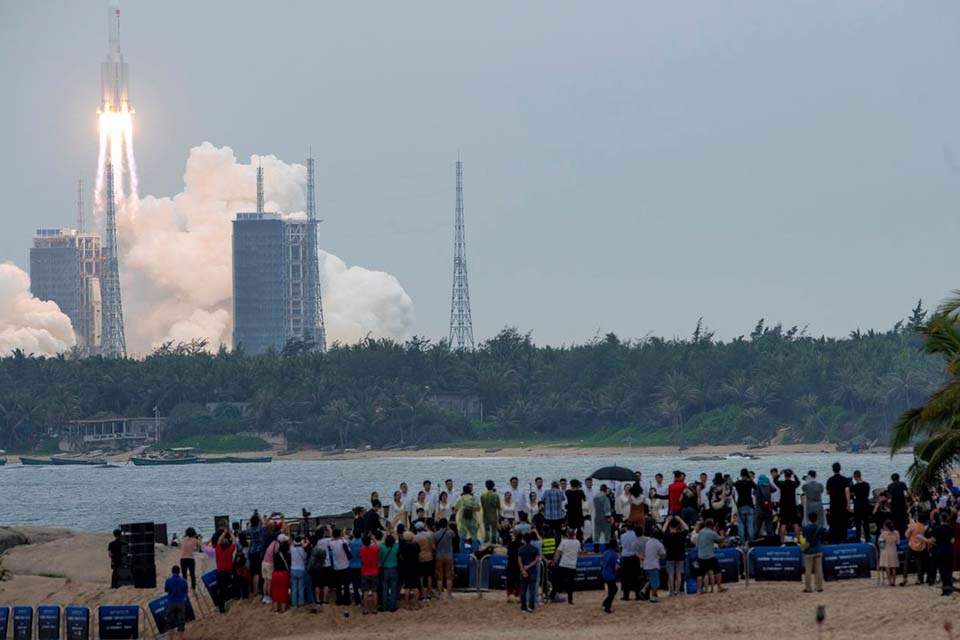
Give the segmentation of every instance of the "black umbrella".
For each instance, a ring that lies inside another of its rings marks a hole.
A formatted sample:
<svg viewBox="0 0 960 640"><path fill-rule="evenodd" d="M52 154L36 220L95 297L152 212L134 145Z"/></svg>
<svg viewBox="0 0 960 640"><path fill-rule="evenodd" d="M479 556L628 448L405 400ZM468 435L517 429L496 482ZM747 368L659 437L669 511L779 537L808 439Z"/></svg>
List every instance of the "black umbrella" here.
<svg viewBox="0 0 960 640"><path fill-rule="evenodd" d="M621 482L630 482L635 480L635 472L627 468L614 465L598 469L591 474L590 478L601 480L611 480Z"/></svg>

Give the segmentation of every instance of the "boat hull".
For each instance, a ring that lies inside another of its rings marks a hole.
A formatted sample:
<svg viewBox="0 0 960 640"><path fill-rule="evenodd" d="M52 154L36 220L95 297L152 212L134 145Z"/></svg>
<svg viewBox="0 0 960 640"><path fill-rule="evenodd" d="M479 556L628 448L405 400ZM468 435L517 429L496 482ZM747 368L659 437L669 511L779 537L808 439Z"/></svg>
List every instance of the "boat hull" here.
<svg viewBox="0 0 960 640"><path fill-rule="evenodd" d="M130 458L134 465L139 466L163 466L180 465L195 464L200 462L200 459L195 457L188 458L157 459L145 458Z"/></svg>
<svg viewBox="0 0 960 640"><path fill-rule="evenodd" d="M232 457L228 456L225 460L231 463L267 463L272 462L272 457Z"/></svg>
<svg viewBox="0 0 960 640"><path fill-rule="evenodd" d="M22 465L29 466L48 466L53 463L48 459L44 459L30 458L21 456L19 459Z"/></svg>

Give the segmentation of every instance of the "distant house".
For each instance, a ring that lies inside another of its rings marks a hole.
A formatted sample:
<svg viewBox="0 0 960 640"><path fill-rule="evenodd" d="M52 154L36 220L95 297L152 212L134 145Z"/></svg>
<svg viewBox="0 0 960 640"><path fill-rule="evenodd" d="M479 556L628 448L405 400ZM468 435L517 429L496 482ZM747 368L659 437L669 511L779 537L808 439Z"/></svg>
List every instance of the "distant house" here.
<svg viewBox="0 0 960 640"><path fill-rule="evenodd" d="M60 429L59 446L61 450L80 452L96 449L128 449L156 442L165 425L165 418L143 417L116 417L72 421Z"/></svg>
<svg viewBox="0 0 960 640"><path fill-rule="evenodd" d="M483 420L483 407L481 399L475 394L459 392L453 392L435 391L430 394L427 399L442 409L451 413L459 414L470 420Z"/></svg>

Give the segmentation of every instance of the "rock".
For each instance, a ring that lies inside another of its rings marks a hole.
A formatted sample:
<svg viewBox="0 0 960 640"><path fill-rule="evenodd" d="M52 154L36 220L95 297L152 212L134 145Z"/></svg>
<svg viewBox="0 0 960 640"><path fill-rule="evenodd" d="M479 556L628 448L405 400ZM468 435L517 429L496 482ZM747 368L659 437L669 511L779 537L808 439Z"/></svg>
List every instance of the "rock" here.
<svg viewBox="0 0 960 640"><path fill-rule="evenodd" d="M0 527L0 554L16 546L27 544L31 541L26 534L21 531L5 527Z"/></svg>

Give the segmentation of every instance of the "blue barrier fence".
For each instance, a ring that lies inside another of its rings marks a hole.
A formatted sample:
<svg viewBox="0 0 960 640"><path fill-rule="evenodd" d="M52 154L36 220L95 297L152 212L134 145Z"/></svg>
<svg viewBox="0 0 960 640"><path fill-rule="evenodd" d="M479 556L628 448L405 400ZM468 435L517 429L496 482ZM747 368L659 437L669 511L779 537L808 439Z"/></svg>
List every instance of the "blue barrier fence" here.
<svg viewBox="0 0 960 640"><path fill-rule="evenodd" d="M102 606L98 608L98 616L99 638L103 640L135 640L139 638L140 624L140 607L135 605L125 605L123 606Z"/></svg>
<svg viewBox="0 0 960 640"><path fill-rule="evenodd" d="M164 595L154 599L148 603L147 608L153 619L158 634L163 634L169 630L167 622L167 612L168 596ZM196 615L189 599L187 600L185 618L186 622L191 622L196 620Z"/></svg>
<svg viewBox="0 0 960 640"><path fill-rule="evenodd" d="M5 640L7 637L7 632L9 624L9 618L10 612L9 607L0 607L0 638Z"/></svg>
<svg viewBox="0 0 960 640"><path fill-rule="evenodd" d="M66 640L89 640L91 628L91 617L89 608L78 606L69 606L65 608L65 625L66 631L65 636Z"/></svg>
<svg viewBox="0 0 960 640"><path fill-rule="evenodd" d="M12 634L13 640L32 640L34 612L32 607L22 606L14 606L12 612L13 621L12 624Z"/></svg>
<svg viewBox="0 0 960 640"><path fill-rule="evenodd" d="M747 558L747 567L749 578L760 581L801 581L803 574L803 561L801 549L797 546L784 546L780 547L754 547L749 550ZM878 559L875 547L867 543L846 543L823 546L823 567L824 579L831 580L862 578L870 578L871 570L876 568Z"/></svg>
<svg viewBox="0 0 960 640"><path fill-rule="evenodd" d="M721 547L716 549L715 554L719 564L723 583L729 583L738 582L740 578L741 568L743 566L742 553L739 548L731 547ZM694 547L687 550L685 573L688 576L698 576L698 566L697 551Z"/></svg>
<svg viewBox="0 0 960 640"><path fill-rule="evenodd" d="M36 613L37 617L37 640L60 640L61 630L61 608L57 605L43 605L37 607Z"/></svg>

